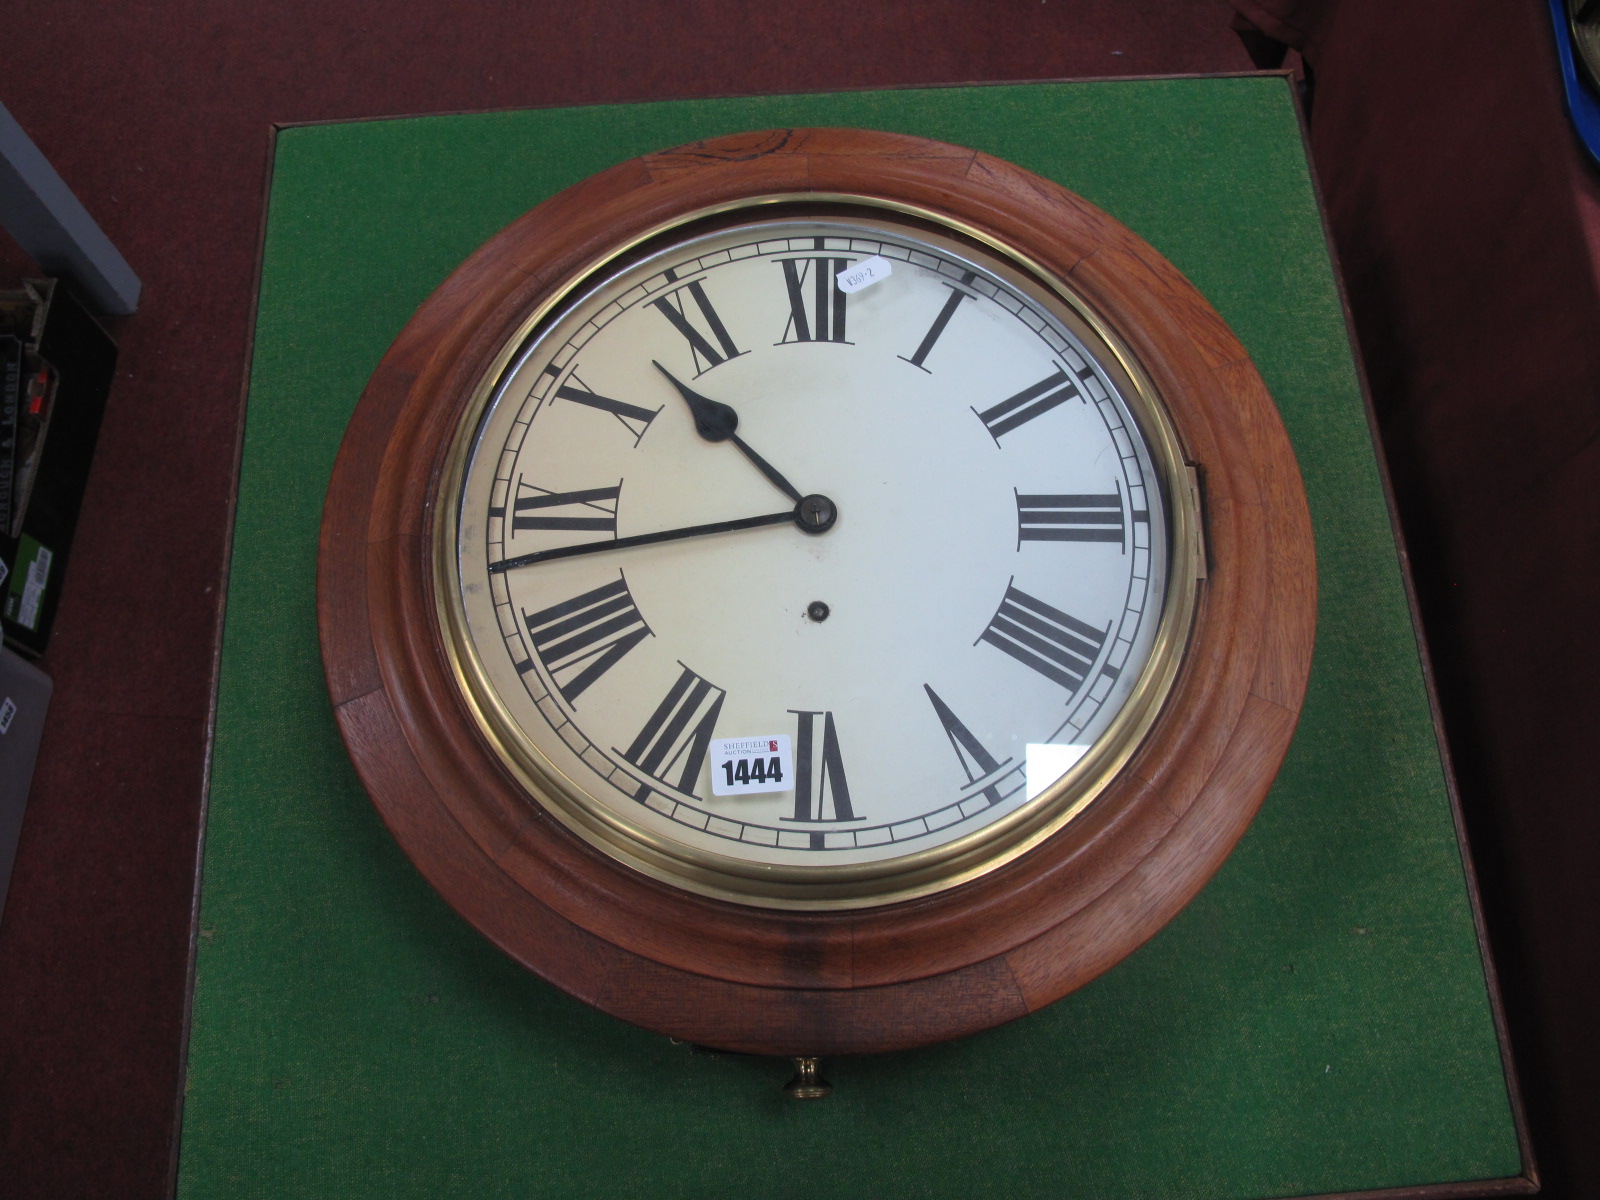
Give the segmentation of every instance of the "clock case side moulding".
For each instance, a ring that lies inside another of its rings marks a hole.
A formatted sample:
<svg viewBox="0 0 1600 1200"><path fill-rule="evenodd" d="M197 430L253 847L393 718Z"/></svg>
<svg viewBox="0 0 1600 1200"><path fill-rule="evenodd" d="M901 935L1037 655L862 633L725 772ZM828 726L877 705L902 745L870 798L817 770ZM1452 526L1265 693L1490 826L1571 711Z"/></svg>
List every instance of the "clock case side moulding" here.
<svg viewBox="0 0 1600 1200"><path fill-rule="evenodd" d="M1313 537L1297 464L1272 401L1241 345L1194 287L1140 238L1070 192L998 159L924 139L854 130L778 130L710 140L622 163L542 203L477 251L418 311L375 371L346 433L327 496L319 560L319 619L328 685L347 747L386 824L425 877L470 923L529 969L603 1011L663 1033L732 1050L784 1055L889 1051L965 1035L1031 1012L1089 981L1146 941L1201 888L1247 828L1288 749L1309 674L1316 606ZM1120 774L1086 810L1041 845L976 880L937 894L881 908L811 913L751 908L687 894L612 862L528 802L482 738L439 641L432 546L438 482L462 411L529 315L597 262L690 214L762 198L857 195L940 214L1058 275L1125 345L1164 402L1204 486L1207 565L1187 654L1157 725Z"/></svg>

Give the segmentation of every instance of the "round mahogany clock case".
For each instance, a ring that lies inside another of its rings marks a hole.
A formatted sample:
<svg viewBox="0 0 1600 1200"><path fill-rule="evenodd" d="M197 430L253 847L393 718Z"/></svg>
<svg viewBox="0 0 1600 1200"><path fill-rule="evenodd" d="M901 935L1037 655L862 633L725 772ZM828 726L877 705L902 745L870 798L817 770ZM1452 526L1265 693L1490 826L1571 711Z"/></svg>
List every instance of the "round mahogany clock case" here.
<svg viewBox="0 0 1600 1200"><path fill-rule="evenodd" d="M1109 969L1172 918L1216 870L1249 824L1286 754L1305 691L1315 625L1315 570L1309 516L1292 450L1271 399L1239 341L1179 272L1125 227L1062 187L972 150L890 133L812 128L721 137L620 163L540 204L476 252L420 308L375 371L346 432L326 502L319 563L319 617L327 681L351 760L391 832L429 882L478 930L537 974L609 1014L676 1037L735 1051L804 1056L899 1049L972 1033L1036 1010Z"/></svg>

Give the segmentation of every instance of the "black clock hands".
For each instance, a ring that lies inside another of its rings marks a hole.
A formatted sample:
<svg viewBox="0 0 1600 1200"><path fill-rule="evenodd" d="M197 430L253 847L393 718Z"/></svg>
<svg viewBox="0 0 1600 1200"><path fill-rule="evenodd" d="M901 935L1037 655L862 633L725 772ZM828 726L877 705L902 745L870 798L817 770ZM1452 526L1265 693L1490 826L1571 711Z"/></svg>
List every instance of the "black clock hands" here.
<svg viewBox="0 0 1600 1200"><path fill-rule="evenodd" d="M791 522L804 533L816 535L831 529L837 518L837 508L827 496L802 494L736 434L738 416L733 407L703 396L676 379L659 362L651 362L670 381L689 406L699 436L711 442L731 441L768 479L796 504L788 511L691 526L524 553L489 564L488 571L495 574L548 561Z"/></svg>
<svg viewBox="0 0 1600 1200"><path fill-rule="evenodd" d="M805 499L796 488L737 435L738 415L731 406L702 396L677 379L656 361L651 363L671 382L690 408L697 431L704 440L715 442L729 440L751 461L764 476L792 500L801 505Z"/></svg>
<svg viewBox="0 0 1600 1200"><path fill-rule="evenodd" d="M738 422L737 412L730 406L700 395L677 379L656 360L652 360L652 365L671 382L690 408L697 431L704 440L718 442L730 438L735 432Z"/></svg>
<svg viewBox="0 0 1600 1200"><path fill-rule="evenodd" d="M590 542L521 554L489 564L488 571L493 574L552 560L792 522L805 533L818 534L831 527L836 517L835 507L826 497L814 495L801 498L792 510L634 535L603 541Z"/></svg>
<svg viewBox="0 0 1600 1200"><path fill-rule="evenodd" d="M526 553L491 563L487 569L492 573L502 573L512 569L558 559L778 524L793 521L799 525L803 519L798 504L794 510L641 534Z"/></svg>

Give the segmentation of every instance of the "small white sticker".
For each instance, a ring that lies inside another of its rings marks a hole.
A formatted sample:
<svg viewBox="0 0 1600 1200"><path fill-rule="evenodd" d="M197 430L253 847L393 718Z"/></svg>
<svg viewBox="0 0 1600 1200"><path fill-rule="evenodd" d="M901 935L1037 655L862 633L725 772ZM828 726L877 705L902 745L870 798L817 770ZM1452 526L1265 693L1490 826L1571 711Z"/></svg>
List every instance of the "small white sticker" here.
<svg viewBox="0 0 1600 1200"><path fill-rule="evenodd" d="M711 745L711 774L713 795L721 796L788 791L793 789L793 766L789 735L776 736L714 739Z"/></svg>
<svg viewBox="0 0 1600 1200"><path fill-rule="evenodd" d="M8 695L0 705L0 735L7 733L18 708L13 700Z"/></svg>
<svg viewBox="0 0 1600 1200"><path fill-rule="evenodd" d="M892 273L891 263L881 256L873 256L838 273L836 277L839 290L847 294L854 293L886 278Z"/></svg>

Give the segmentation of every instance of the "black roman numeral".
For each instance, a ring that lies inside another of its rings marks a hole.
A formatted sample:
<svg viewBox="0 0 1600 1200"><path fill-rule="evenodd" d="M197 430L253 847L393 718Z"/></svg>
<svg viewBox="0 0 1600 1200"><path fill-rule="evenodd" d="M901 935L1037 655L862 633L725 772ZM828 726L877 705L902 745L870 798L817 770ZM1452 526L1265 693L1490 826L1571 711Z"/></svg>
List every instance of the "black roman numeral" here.
<svg viewBox="0 0 1600 1200"><path fill-rule="evenodd" d="M661 409L652 410L594 393L578 379L575 370L569 377L567 383L556 389L555 398L584 405L611 414L632 434L636 445L647 430L651 422ZM560 370L553 365L545 369L550 375L558 375Z"/></svg>
<svg viewBox="0 0 1600 1200"><path fill-rule="evenodd" d="M522 614L535 651L566 701L571 703L627 653L652 633L637 609L623 577L538 612Z"/></svg>
<svg viewBox="0 0 1600 1200"><path fill-rule="evenodd" d="M553 492L527 483L519 477L516 496L512 506L512 532L539 530L580 530L615 534L617 526L617 506L621 485L568 492Z"/></svg>
<svg viewBox="0 0 1600 1200"><path fill-rule="evenodd" d="M1125 518L1120 490L1107 494L1017 495L1019 549L1022 541L1062 541L1115 543L1125 550Z"/></svg>
<svg viewBox="0 0 1600 1200"><path fill-rule="evenodd" d="M853 811L832 712L789 710L797 715L797 732L795 742L795 805L793 817L783 819L811 823L823 822L834 823L859 820ZM824 848L824 833L815 831L811 836L812 849ZM815 724L817 717L823 718L821 746L816 745Z"/></svg>
<svg viewBox="0 0 1600 1200"><path fill-rule="evenodd" d="M919 345L910 358L903 356L898 357L927 372L928 370L923 364L929 353L937 342L963 299L967 299L970 294L951 285L945 285L951 287L951 293ZM965 272L962 277L961 282L966 285L972 284L975 278L974 272Z"/></svg>
<svg viewBox="0 0 1600 1200"><path fill-rule="evenodd" d="M1100 630L1009 585L994 617L979 638L1072 692L1076 692L1083 684L1103 648L1110 629Z"/></svg>
<svg viewBox="0 0 1600 1200"><path fill-rule="evenodd" d="M790 307L790 315L780 344L814 341L845 342L847 295L837 286L837 274L849 267L851 259L818 257L780 260ZM823 250L823 238L816 238L816 249ZM808 305L806 284L809 278L811 285Z"/></svg>
<svg viewBox="0 0 1600 1200"><path fill-rule="evenodd" d="M701 282L697 280L651 303L689 343L698 375L742 353L733 342L722 321L708 300ZM686 291L710 337L697 326L689 315L690 307L682 298ZM717 344L712 346L713 337Z"/></svg>
<svg viewBox="0 0 1600 1200"><path fill-rule="evenodd" d="M996 442L1005 434L1049 411L1065 401L1081 395L1077 386L1068 376L1065 369L1058 369L1050 375L986 410L979 412L974 409Z"/></svg>
<svg viewBox="0 0 1600 1200"><path fill-rule="evenodd" d="M686 794L694 795L726 693L685 667L679 677L653 712L627 750L621 752L624 759L656 779ZM644 785L638 798L643 799L650 789Z"/></svg>
<svg viewBox="0 0 1600 1200"><path fill-rule="evenodd" d="M924 684L925 690L970 785L997 772L1012 759L997 761L928 684ZM994 779L980 791L992 806L1004 798L999 787L1001 776Z"/></svg>

